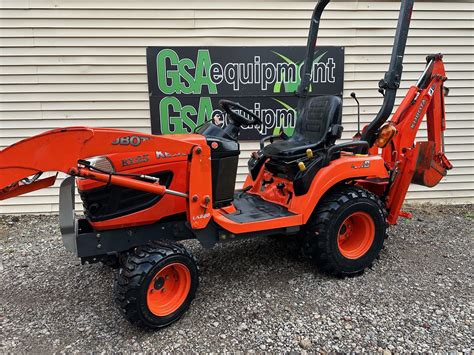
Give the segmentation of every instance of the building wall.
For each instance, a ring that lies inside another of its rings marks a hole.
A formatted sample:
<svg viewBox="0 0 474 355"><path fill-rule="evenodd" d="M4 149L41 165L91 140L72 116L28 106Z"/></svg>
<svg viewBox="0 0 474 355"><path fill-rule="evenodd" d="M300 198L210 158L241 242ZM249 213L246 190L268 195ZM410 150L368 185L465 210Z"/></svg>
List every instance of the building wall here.
<svg viewBox="0 0 474 355"><path fill-rule="evenodd" d="M150 132L145 46L280 45L304 45L314 1L206 1L194 2L151 0L0 0L0 149L24 138L57 127L76 125L115 127ZM444 53L451 91L447 101L447 115L446 150L455 167L448 177L434 189L412 186L408 200L458 203L474 201L474 119L474 75L473 2L417 2L415 8L405 60L405 71L398 101L423 70L425 55L440 52ZM349 94L356 90L362 105L362 120L365 124L373 118L382 101L376 85L388 66L399 2L360 2L332 2L323 16L319 45L342 45L346 47L345 68L344 114L345 138L352 136L356 128L356 108ZM58 208L58 186L1 202L0 213L55 212ZM246 170L246 161L257 142L243 142L238 181L242 183ZM426 138L426 131L422 130L418 136Z"/></svg>

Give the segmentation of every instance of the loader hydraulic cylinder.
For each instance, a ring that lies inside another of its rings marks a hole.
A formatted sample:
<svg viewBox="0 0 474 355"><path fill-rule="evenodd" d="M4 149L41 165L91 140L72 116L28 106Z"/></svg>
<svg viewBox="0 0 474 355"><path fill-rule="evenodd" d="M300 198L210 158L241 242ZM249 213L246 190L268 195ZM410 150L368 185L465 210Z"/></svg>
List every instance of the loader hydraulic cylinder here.
<svg viewBox="0 0 474 355"><path fill-rule="evenodd" d="M187 194L172 190L166 189L165 185L161 185L158 183L152 183L139 180L129 177L123 176L92 171L86 168L72 168L69 173L71 176L75 176L98 181L106 183L151 193L159 195L169 194L186 198L189 196Z"/></svg>

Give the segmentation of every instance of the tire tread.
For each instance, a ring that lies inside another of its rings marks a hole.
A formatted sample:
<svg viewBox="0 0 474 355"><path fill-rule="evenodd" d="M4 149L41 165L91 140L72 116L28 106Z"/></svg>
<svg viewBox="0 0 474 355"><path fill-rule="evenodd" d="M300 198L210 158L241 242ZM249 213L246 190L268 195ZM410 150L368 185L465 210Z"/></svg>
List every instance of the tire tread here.
<svg viewBox="0 0 474 355"><path fill-rule="evenodd" d="M340 277L353 275L355 273L341 271L337 268L333 253L328 245L330 241L326 234L329 229L330 221L335 217L344 204L359 199L369 199L376 203L383 215L385 225L383 239L387 237L386 231L388 225L386 221L387 216L387 212L383 203L376 195L369 191L352 185L337 185L322 198L306 225L302 251L305 256L315 263L319 270L325 273ZM361 274L364 270L355 272Z"/></svg>
<svg viewBox="0 0 474 355"><path fill-rule="evenodd" d="M154 241L142 246L136 248L129 253L128 257L124 262L116 277L114 288L114 296L116 304L125 319L134 325L143 328L150 328L150 326L143 318L138 311L138 307L136 303L139 297L142 286L142 281L150 270L158 263L168 256L179 254L189 257L196 263L195 259L192 255L182 244L162 240L164 241Z"/></svg>

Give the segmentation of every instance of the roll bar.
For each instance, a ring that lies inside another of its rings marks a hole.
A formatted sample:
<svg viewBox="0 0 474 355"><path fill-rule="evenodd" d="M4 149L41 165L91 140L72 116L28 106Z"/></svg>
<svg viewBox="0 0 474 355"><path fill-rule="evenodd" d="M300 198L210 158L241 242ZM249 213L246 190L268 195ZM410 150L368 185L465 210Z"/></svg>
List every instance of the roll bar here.
<svg viewBox="0 0 474 355"><path fill-rule="evenodd" d="M399 88L403 69L403 62L413 8L414 4L414 0L401 0L401 4L397 27L395 35L391 58L389 68L384 77L379 83L379 87L385 92L383 104L377 115L362 134L361 140L368 142L369 147L373 145L377 131L386 121L392 112L395 101L397 89ZM330 0L319 0L314 10L312 15L308 37L307 46L302 79L297 91L297 96L299 97L298 108L298 113L300 113L306 99L311 78L312 65L321 16L326 6L329 4Z"/></svg>
<svg viewBox="0 0 474 355"><path fill-rule="evenodd" d="M311 79L312 65L314 59L314 55L318 33L321 16L325 8L331 0L319 0L313 12L311 20L307 42L305 58L302 77L300 85L299 85L296 93L299 98L298 105L298 113L300 113L306 99L307 94Z"/></svg>
<svg viewBox="0 0 474 355"><path fill-rule="evenodd" d="M369 147L373 145L377 131L387 120L391 114L394 106L397 91L399 87L403 70L403 62L410 24L414 4L414 0L402 0L394 42L389 68L384 77L379 83L379 87L385 91L384 100L382 106L374 120L369 124L367 128L363 133L361 139L369 143Z"/></svg>

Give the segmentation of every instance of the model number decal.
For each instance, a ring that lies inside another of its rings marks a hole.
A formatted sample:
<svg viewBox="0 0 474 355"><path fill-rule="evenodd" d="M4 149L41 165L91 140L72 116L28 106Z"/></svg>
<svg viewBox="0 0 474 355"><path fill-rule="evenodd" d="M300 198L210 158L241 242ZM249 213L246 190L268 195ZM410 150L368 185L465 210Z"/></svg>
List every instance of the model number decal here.
<svg viewBox="0 0 474 355"><path fill-rule="evenodd" d="M138 136L123 136L125 137L120 137L116 139L112 142L112 145L130 145L135 147L140 145L142 142L147 141L151 138L150 137Z"/></svg>
<svg viewBox="0 0 474 355"><path fill-rule="evenodd" d="M122 165L123 167L133 165L144 163L149 161L149 155L147 154L143 154L145 155L134 156L136 157L127 158L122 160Z"/></svg>
<svg viewBox="0 0 474 355"><path fill-rule="evenodd" d="M353 170L354 169L358 169L369 168L370 166L370 162L369 160L365 160L362 164L358 166L354 165L352 165Z"/></svg>
<svg viewBox="0 0 474 355"><path fill-rule="evenodd" d="M206 214L197 215L192 217L192 219L193 221L205 219L210 218L210 213L204 213Z"/></svg>

